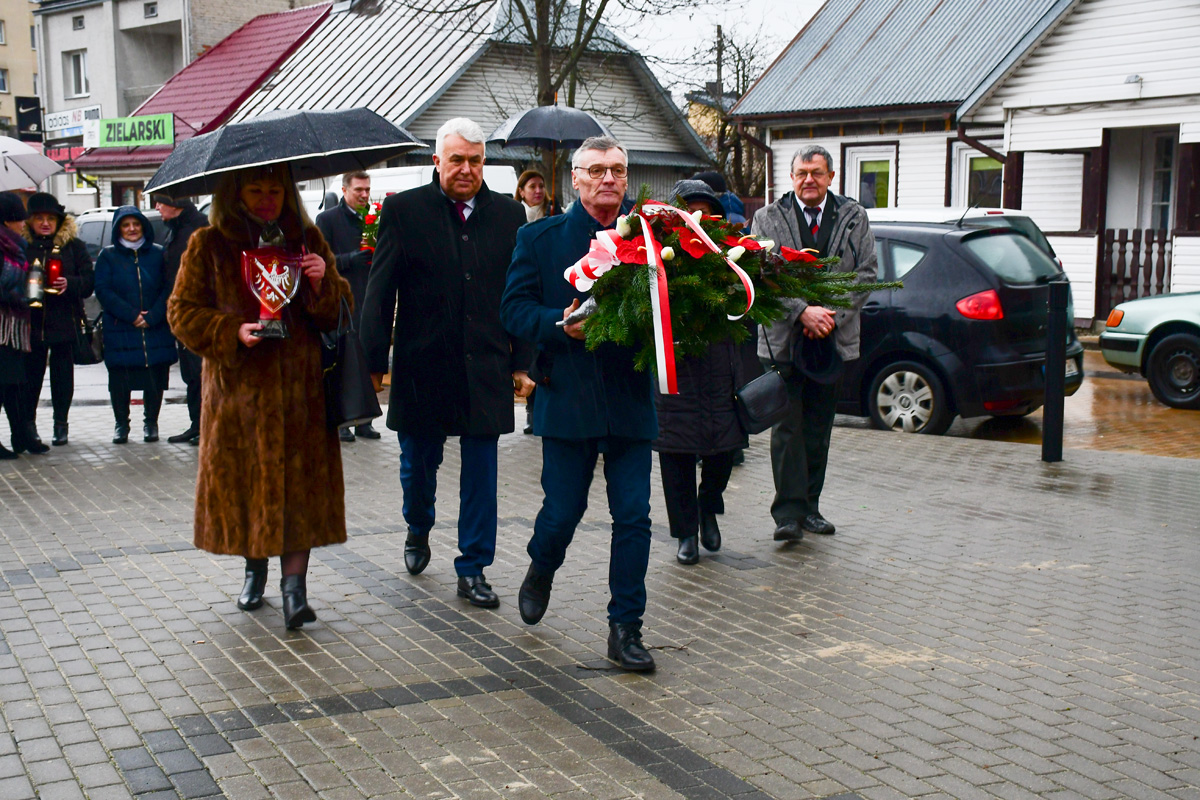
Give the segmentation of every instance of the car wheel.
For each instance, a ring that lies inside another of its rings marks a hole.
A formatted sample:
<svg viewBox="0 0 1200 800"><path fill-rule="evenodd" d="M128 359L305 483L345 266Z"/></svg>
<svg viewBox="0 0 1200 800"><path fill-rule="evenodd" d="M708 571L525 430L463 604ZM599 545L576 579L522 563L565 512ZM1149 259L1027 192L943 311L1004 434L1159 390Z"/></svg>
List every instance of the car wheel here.
<svg viewBox="0 0 1200 800"><path fill-rule="evenodd" d="M1189 409L1200 409L1200 337L1186 333L1177 333L1166 337L1155 346L1149 357L1146 376L1153 394L1163 403L1174 408Z"/></svg>
<svg viewBox="0 0 1200 800"><path fill-rule="evenodd" d="M898 362L886 366L877 374L871 384L868 401L871 418L875 426L883 430L940 435L947 430L954 416L949 409L946 394L941 381L935 373L924 365L914 362Z"/></svg>

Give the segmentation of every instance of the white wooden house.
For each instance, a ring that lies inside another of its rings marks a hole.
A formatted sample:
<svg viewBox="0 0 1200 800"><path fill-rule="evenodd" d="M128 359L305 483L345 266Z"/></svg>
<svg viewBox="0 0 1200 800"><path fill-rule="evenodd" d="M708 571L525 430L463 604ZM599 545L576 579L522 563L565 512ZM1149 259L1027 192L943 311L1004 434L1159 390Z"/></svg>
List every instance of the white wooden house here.
<svg viewBox="0 0 1200 800"><path fill-rule="evenodd" d="M405 3L336 3L329 17L230 118L234 121L277 109L317 109L367 106L431 144L440 125L449 118L464 116L475 120L488 134L513 113L536 105L536 82L530 45L523 43L508 15L510 0L494 0L480 4L475 13L433 14L415 10ZM709 167L712 156L639 55L601 25L581 63L575 105L596 115L630 151L630 192L636 192L640 184L649 183L656 197L664 197L677 180ZM510 149L487 145L488 162L508 162L519 168L531 161L534 154L529 148ZM400 162L429 164L431 149L412 152ZM560 186L570 187L570 179L560 173ZM571 198L569 191L560 193L564 201Z"/></svg>
<svg viewBox="0 0 1200 800"><path fill-rule="evenodd" d="M1119 287L1123 296L1200 287L1200 226L1193 165L1200 155L1191 143L1200 141L1200 7L1189 0L1003 0L829 0L733 109L735 119L763 130L770 161L768 202L790 190L790 156L804 144L821 144L835 156L836 190L872 206L933 207L1002 205L1027 211L1048 234L1072 282L1077 323L1103 320ZM1121 258L1102 249L1107 229L1132 241L1134 228L1155 228L1153 262L1163 261L1161 289L1155 272L1147 289L1143 274L1135 293L1128 267L1133 244L1126 245L1126 275L1112 280Z"/></svg>

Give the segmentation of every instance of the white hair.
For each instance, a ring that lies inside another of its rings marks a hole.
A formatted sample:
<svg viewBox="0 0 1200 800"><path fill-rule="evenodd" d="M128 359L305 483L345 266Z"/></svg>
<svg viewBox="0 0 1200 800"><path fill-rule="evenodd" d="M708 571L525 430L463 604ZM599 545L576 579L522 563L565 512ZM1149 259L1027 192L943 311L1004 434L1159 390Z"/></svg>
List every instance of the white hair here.
<svg viewBox="0 0 1200 800"><path fill-rule="evenodd" d="M605 152L612 149L616 149L620 151L628 163L628 150L614 138L607 136L594 136L588 138L583 141L578 149L572 154L572 168L578 167L581 156L583 152L590 150Z"/></svg>
<svg viewBox="0 0 1200 800"><path fill-rule="evenodd" d="M443 156L445 138L449 135L456 135L471 143L480 144L485 144L485 134L478 124L467 118L460 117L447 120L438 130L436 134L435 151L439 158Z"/></svg>

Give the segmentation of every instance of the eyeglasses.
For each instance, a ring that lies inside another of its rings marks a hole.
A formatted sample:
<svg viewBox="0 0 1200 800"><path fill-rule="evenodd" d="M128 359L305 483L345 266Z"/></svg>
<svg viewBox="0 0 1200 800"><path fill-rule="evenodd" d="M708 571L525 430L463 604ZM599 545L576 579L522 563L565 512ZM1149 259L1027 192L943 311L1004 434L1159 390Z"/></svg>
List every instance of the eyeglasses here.
<svg viewBox="0 0 1200 800"><path fill-rule="evenodd" d="M807 179L810 175L815 180L819 181L826 177L829 173L824 171L808 171L800 170L792 173L792 177L802 181Z"/></svg>
<svg viewBox="0 0 1200 800"><path fill-rule="evenodd" d="M588 176L594 180L599 180L603 179L606 173L611 171L613 178L619 180L627 177L628 168L624 165L603 166L601 165L593 165L589 167L573 167L572 170L583 170L587 172Z"/></svg>

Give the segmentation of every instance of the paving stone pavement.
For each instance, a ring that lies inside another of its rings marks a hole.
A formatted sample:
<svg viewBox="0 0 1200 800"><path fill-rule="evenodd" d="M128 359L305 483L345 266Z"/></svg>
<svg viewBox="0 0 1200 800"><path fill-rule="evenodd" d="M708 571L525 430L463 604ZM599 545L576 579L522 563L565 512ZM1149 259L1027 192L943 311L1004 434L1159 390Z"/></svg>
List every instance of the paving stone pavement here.
<svg viewBox="0 0 1200 800"><path fill-rule="evenodd" d="M1200 798L1200 464L1193 460L1069 450L1063 464L1042 465L1037 446L837 429L823 512L839 526L837 535L781 546L771 541L769 459L765 437L757 437L727 491L723 550L691 568L675 564L656 472L646 643L657 647L658 672L648 676L613 672L605 658L607 516L601 475L542 624L525 627L514 607L531 524L540 502L538 439L518 434L502 437L499 556L487 575L504 601L498 612L471 608L453 592L458 448L448 446L431 566L419 577L404 572L396 440L360 441L344 447L350 541L314 552L308 585L321 620L297 633L283 630L274 579L264 608L249 614L235 609L242 563L198 552L189 544L196 448L159 443L112 446L109 409L83 404L72 412L71 445L0 466L0 798L480 798L1163 798ZM186 409L174 402L163 411L163 436L185 427Z"/></svg>

